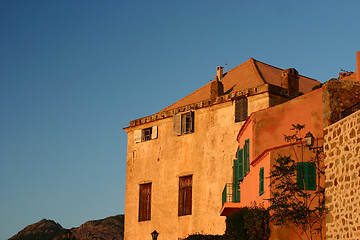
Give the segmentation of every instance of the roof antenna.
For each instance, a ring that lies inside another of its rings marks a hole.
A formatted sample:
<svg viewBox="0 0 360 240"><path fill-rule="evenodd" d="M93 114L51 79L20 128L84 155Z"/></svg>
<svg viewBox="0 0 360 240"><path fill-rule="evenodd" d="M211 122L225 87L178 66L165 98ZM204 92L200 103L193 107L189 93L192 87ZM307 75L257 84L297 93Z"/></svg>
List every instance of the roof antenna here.
<svg viewBox="0 0 360 240"><path fill-rule="evenodd" d="M226 59L225 66L225 73L227 73L227 61Z"/></svg>

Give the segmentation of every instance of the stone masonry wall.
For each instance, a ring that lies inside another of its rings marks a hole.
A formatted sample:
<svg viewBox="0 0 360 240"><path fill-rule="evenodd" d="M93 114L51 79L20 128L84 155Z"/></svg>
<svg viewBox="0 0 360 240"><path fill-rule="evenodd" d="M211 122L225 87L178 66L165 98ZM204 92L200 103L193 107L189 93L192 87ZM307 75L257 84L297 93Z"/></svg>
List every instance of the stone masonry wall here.
<svg viewBox="0 0 360 240"><path fill-rule="evenodd" d="M324 127L328 126L340 120L340 112L350 107L359 101L360 97L360 82L357 81L347 80L332 79L325 83L323 87L323 93Z"/></svg>
<svg viewBox="0 0 360 240"><path fill-rule="evenodd" d="M325 162L326 169L325 173L326 179L325 185L326 205L328 211L326 215L326 235L328 240L335 239L352 239L356 240L360 239L360 110L329 126L324 129L324 151L326 155Z"/></svg>

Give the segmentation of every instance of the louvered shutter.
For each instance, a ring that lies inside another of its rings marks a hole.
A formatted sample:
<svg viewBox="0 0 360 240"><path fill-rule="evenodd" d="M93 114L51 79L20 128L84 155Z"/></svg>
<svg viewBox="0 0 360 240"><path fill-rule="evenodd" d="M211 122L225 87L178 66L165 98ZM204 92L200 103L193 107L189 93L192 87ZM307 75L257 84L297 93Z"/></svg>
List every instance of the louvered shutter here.
<svg viewBox="0 0 360 240"><path fill-rule="evenodd" d="M182 127L181 122L182 122L182 118L181 114L175 114L173 117L173 133L177 135L181 135L182 131Z"/></svg>
<svg viewBox="0 0 360 240"><path fill-rule="evenodd" d="M136 143L141 142L142 136L142 130L134 130L134 142Z"/></svg>
<svg viewBox="0 0 360 240"><path fill-rule="evenodd" d="M243 149L239 149L237 152L238 169L238 177L239 181L242 180L243 180L244 176L244 168L243 153Z"/></svg>
<svg viewBox="0 0 360 240"><path fill-rule="evenodd" d="M305 180L304 175L305 177L305 166L304 168L305 163L303 162L299 162L301 163L297 163L297 183L300 189L304 189L304 184Z"/></svg>
<svg viewBox="0 0 360 240"><path fill-rule="evenodd" d="M151 218L151 182L150 184L146 184L140 185L139 207L139 221L143 221L150 220Z"/></svg>
<svg viewBox="0 0 360 240"><path fill-rule="evenodd" d="M235 101L235 122L245 121L248 115L248 102L247 98L242 98L240 99Z"/></svg>
<svg viewBox="0 0 360 240"><path fill-rule="evenodd" d="M190 186L185 189L185 195L186 193L185 198L185 215L190 215L192 212L192 187Z"/></svg>
<svg viewBox="0 0 360 240"><path fill-rule="evenodd" d="M178 214L179 216L186 215L190 215L192 210L192 176L187 176L189 177L181 177L179 180L179 197Z"/></svg>
<svg viewBox="0 0 360 240"><path fill-rule="evenodd" d="M178 215L180 216L184 215L184 206L185 208L184 204L185 192L181 185L182 185L181 180L180 178L179 187L179 196L178 211Z"/></svg>
<svg viewBox="0 0 360 240"><path fill-rule="evenodd" d="M151 139L156 139L158 136L158 126L153 126L152 128Z"/></svg>
<svg viewBox="0 0 360 240"><path fill-rule="evenodd" d="M261 169L260 167L259 178L259 195L262 195L264 192L264 167L262 167Z"/></svg>
<svg viewBox="0 0 360 240"><path fill-rule="evenodd" d="M306 189L309 190L316 190L317 185L316 182L316 164L314 163L307 163L307 171L306 180L307 178Z"/></svg>
<svg viewBox="0 0 360 240"><path fill-rule="evenodd" d="M236 200L237 192L236 194L237 189L238 175L238 166L237 159L234 159L233 162L233 202L236 202Z"/></svg>
<svg viewBox="0 0 360 240"><path fill-rule="evenodd" d="M249 146L249 139L247 139L246 141L245 139L244 150L244 173L245 177L248 171L249 173L250 167L250 162L249 149L250 151Z"/></svg>

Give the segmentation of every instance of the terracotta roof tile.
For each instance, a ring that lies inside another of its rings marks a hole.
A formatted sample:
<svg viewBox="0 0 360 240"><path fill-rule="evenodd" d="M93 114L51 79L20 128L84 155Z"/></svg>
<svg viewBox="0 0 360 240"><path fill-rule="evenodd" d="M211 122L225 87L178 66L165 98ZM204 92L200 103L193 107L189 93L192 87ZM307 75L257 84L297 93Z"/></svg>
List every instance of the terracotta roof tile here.
<svg viewBox="0 0 360 240"><path fill-rule="evenodd" d="M263 63L252 58L249 59L249 60L230 70L226 73L221 81L224 87L224 93L229 94L227 93L236 92L242 90L259 86L267 83L279 86L281 86L281 73L282 69ZM178 101L164 109L160 111L160 112L169 110L188 105L194 103L210 99L210 90L211 82L202 87ZM299 83L300 85L299 87L301 92L306 93L310 92L314 86L320 83L316 80L300 75Z"/></svg>

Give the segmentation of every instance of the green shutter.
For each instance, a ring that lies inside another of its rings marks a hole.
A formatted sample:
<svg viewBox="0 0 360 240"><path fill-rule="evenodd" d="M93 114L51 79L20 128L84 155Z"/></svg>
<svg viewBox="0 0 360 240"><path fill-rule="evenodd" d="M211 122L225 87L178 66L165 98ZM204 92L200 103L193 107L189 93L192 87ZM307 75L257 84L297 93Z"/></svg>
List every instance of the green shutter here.
<svg viewBox="0 0 360 240"><path fill-rule="evenodd" d="M260 168L259 177L259 195L262 195L264 192L264 167L262 167Z"/></svg>
<svg viewBox="0 0 360 240"><path fill-rule="evenodd" d="M233 167L233 202L236 202L236 194L237 194L236 192L237 188L236 188L238 180L238 174L237 176L238 171L237 170L238 168L237 159L234 159L233 164L234 162Z"/></svg>
<svg viewBox="0 0 360 240"><path fill-rule="evenodd" d="M317 186L316 181L316 165L315 163L305 162L299 162L301 163L297 163L297 181L298 185L301 189L310 190L316 190ZM304 184L305 182L305 186L304 188Z"/></svg>
<svg viewBox="0 0 360 240"><path fill-rule="evenodd" d="M239 183L240 185L239 176L238 174L239 172L238 162L237 159L234 160L233 171L233 202L240 202L240 188Z"/></svg>
<svg viewBox="0 0 360 240"><path fill-rule="evenodd" d="M244 150L244 172L246 176L247 172L249 172L250 168L250 164L249 149L249 139L247 139L246 141L245 139Z"/></svg>
<svg viewBox="0 0 360 240"><path fill-rule="evenodd" d="M242 180L243 180L244 176L244 171L243 154L243 149L239 149L237 152L238 169L238 177L239 181Z"/></svg>
<svg viewBox="0 0 360 240"><path fill-rule="evenodd" d="M316 190L317 185L316 182L316 164L314 163L308 163L307 166L306 187L307 190Z"/></svg>
<svg viewBox="0 0 360 240"><path fill-rule="evenodd" d="M304 182L305 168L305 164L304 162L300 162L298 163L297 164L297 183L300 189L304 189Z"/></svg>

